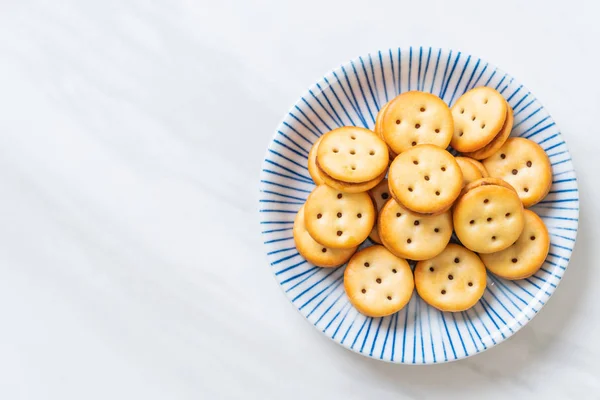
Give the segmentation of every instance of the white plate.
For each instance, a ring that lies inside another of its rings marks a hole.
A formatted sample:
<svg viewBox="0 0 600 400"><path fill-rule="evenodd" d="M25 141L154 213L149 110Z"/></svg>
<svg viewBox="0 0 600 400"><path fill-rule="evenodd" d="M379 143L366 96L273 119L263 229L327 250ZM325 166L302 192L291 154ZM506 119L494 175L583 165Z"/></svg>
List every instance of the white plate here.
<svg viewBox="0 0 600 400"><path fill-rule="evenodd" d="M483 60L457 51L423 47L412 47L382 51L360 57L330 72L307 91L287 113L269 145L263 164L260 182L261 229L268 258L275 277L289 299L308 321L332 340L354 351L373 358L396 363L425 364L453 361L476 354L504 341L529 322L546 303L560 282L571 256L578 228L579 200L576 176L565 141L550 115L533 94L510 76ZM489 86L499 90L514 110L515 121L511 135L529 138L542 146L549 156L553 170L553 185L548 196L532 209L542 217L551 235L550 253L542 268L531 278L511 282L488 274L488 286L480 302L470 310L459 313L440 312L424 303L415 292L409 304L400 312L384 318L365 317L350 304L343 288L343 268L323 269L309 264L296 251L292 235L293 218L314 186L307 169L307 158L311 145L324 133L339 126L354 125L373 129L378 109L399 93L416 90L434 93L451 105L464 92L476 86Z"/></svg>

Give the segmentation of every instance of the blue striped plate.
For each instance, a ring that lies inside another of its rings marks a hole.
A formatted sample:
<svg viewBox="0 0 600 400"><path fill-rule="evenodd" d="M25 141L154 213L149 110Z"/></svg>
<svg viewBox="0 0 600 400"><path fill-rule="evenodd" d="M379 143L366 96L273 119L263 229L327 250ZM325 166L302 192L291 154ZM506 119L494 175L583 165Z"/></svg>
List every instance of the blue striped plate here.
<svg viewBox="0 0 600 400"><path fill-rule="evenodd" d="M527 324L546 303L560 282L567 267L575 242L578 227L579 199L576 177L568 150L560 131L547 111L530 91L510 76L484 60L456 51L424 47L411 47L381 51L357 58L330 72L308 90L286 114L269 145L262 167L260 182L260 221L265 248L273 273L290 301L310 323L332 340L360 354L393 363L426 364L453 361L479 353L505 340ZM547 197L532 209L543 218L551 236L550 254L542 267L532 278L511 282L489 275L487 288L481 301L470 310L459 313L445 313L428 306L415 294L408 305L397 314L383 318L364 317L350 304L343 288L343 267L335 269L321 269L306 262L295 249L292 234L294 216L304 202L314 186L307 169L307 158L311 145L324 133L339 126L352 125L373 129L378 109L399 93L416 90L434 93L451 105L464 92L476 86L489 86L499 90L513 108L515 120L512 135L528 138L540 144L550 157L553 169L553 185Z"/></svg>

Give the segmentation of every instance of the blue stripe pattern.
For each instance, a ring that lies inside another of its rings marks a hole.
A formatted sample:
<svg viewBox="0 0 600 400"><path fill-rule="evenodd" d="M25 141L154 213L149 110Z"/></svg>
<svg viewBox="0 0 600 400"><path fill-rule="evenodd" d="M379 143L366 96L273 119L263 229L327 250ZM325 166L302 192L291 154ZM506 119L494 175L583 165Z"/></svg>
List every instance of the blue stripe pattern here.
<svg viewBox="0 0 600 400"><path fill-rule="evenodd" d="M576 176L564 138L549 113L528 89L497 68L478 58L459 52L427 47L413 47L380 51L360 57L330 72L307 91L289 111L277 129L265 155L259 185L260 230L271 269L289 299L309 321L326 336L352 350L373 358L396 363L425 364L451 361L482 352L511 336L530 321L546 303L561 281L571 257L576 238L579 218L579 196ZM508 281L489 274L487 288L481 300L475 307L461 313L443 313L429 306L414 293L410 303L400 312L384 318L365 317L354 308L345 294L343 282L344 267L334 269L318 268L305 261L295 248L292 233L294 217L314 186L307 170L308 153L313 143L324 133L339 126L356 125L373 129L378 109L401 92L420 90L437 94L451 105L466 91L478 86L490 86L500 91L514 110L513 136L525 137L540 144L548 154L553 170L553 185L547 197L532 208L545 222L550 232L551 244L549 256L539 271L531 277L520 281Z"/></svg>

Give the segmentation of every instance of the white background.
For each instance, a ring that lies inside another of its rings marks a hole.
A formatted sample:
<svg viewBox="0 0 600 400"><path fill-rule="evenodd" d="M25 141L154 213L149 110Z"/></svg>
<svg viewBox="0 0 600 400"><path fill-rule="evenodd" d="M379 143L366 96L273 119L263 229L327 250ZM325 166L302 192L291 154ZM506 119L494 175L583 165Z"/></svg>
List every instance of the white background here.
<svg viewBox="0 0 600 400"><path fill-rule="evenodd" d="M0 0L0 399L267 399L600 398L599 223L600 111L598 2L592 1L306 1L152 1L148 0L46 1ZM272 277L263 252L258 223L258 178L264 151L280 119L307 87L334 67L354 57L384 48L426 44L460 50L487 59L523 82L547 107L567 140L579 178L581 213L579 235L572 261L556 293L537 318L507 342L473 358L451 364L428 367L397 366L369 360L337 346L304 321L291 306Z"/></svg>

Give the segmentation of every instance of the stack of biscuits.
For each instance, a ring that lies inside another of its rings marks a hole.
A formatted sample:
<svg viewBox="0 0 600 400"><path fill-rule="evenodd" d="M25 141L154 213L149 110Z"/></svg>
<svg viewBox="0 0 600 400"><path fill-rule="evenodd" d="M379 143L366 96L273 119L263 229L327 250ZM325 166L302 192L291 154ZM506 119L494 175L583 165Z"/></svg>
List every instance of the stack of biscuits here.
<svg viewBox="0 0 600 400"><path fill-rule="evenodd" d="M349 125L325 133L312 147L307 166L316 186L296 216L293 231L297 249L305 259L316 266L335 267L348 263L344 275L344 287L351 302L363 314L375 317L390 315L402 309L409 301L415 288L424 301L442 311L462 312L478 302L486 288L486 270L502 278L514 280L530 277L541 267L549 251L549 234L541 218L528 208L546 197L552 182L552 171L548 157L540 146L529 140L510 136L513 125L513 111L501 94L490 87L478 87L463 94L450 109L440 98L432 94L414 91L401 94L382 107L377 116L374 131ZM450 146L462 155L454 156L446 149ZM414 272L407 260L417 261ZM356 251L362 243L374 245Z"/></svg>

